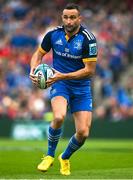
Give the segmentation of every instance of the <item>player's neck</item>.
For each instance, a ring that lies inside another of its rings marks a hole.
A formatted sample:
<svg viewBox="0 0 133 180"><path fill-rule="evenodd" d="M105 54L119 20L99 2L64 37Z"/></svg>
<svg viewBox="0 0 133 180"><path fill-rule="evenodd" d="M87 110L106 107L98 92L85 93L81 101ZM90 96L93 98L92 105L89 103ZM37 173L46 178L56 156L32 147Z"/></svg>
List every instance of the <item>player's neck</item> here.
<svg viewBox="0 0 133 180"><path fill-rule="evenodd" d="M66 31L67 36L70 38L79 32L80 26L75 30L75 31L71 33Z"/></svg>

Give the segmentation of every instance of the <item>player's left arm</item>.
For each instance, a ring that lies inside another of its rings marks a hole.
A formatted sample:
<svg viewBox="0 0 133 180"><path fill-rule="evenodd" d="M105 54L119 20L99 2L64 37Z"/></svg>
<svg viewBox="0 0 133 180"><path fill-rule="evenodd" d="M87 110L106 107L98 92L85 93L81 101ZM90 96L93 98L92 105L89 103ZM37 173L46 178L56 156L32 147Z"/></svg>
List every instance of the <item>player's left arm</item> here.
<svg viewBox="0 0 133 180"><path fill-rule="evenodd" d="M57 78L59 80L65 79L63 80L70 79L82 79L88 77L92 77L95 73L96 65L96 61L87 61L89 62L84 62L85 66L85 67L81 69L74 72L68 73L64 73L56 72L55 75L55 79Z"/></svg>
<svg viewBox="0 0 133 180"><path fill-rule="evenodd" d="M87 77L92 77L95 73L96 65L96 61L87 61L89 62L84 62L85 66L85 67L81 69L74 72L68 73L61 73L57 71L55 71L55 73L53 77L49 78L47 82L47 86L50 86L57 81L60 80L76 79L81 79Z"/></svg>
<svg viewBox="0 0 133 180"><path fill-rule="evenodd" d="M84 61L85 67L81 69L74 72L68 73L61 73L57 71L56 70L54 76L48 79L47 81L47 85L48 87L50 86L57 81L60 80L80 79L87 77L92 77L95 73L96 65L96 61L91 61L87 62L85 62Z"/></svg>
<svg viewBox="0 0 133 180"><path fill-rule="evenodd" d="M88 77L92 77L95 73L96 65L96 61L87 61L89 62L84 62L85 67L77 71L65 74L64 75L63 79L82 79Z"/></svg>

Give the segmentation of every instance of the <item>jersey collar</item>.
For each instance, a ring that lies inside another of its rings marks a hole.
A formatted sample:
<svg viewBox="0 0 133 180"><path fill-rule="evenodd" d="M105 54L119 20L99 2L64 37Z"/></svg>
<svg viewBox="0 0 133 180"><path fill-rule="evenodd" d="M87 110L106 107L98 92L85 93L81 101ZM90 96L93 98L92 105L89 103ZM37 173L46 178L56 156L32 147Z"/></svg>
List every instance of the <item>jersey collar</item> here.
<svg viewBox="0 0 133 180"><path fill-rule="evenodd" d="M65 31L64 26L63 27L64 32L65 36L67 42L69 42L76 36L81 32L82 26L80 25L79 31L75 34L73 36L69 37Z"/></svg>

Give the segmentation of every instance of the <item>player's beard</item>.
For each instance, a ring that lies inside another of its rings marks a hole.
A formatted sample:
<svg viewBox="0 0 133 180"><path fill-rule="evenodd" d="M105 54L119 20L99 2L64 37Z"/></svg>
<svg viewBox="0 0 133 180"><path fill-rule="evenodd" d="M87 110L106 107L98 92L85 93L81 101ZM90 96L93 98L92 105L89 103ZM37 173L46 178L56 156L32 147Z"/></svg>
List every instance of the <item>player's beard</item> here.
<svg viewBox="0 0 133 180"><path fill-rule="evenodd" d="M67 26L69 25L64 25L64 27L66 31L66 32L71 33L73 33L77 31L79 27L79 25L73 25L69 26L71 25Z"/></svg>

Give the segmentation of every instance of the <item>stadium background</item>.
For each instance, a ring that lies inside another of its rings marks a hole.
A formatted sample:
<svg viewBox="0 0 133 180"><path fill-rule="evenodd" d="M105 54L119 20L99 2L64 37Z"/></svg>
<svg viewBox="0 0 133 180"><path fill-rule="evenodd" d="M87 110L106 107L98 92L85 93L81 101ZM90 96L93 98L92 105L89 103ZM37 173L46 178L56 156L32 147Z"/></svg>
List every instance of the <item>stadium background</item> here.
<svg viewBox="0 0 133 180"><path fill-rule="evenodd" d="M32 54L38 46L44 34L49 30L61 24L60 14L63 6L68 2L77 2L82 8L83 22L96 36L98 43L98 61L96 73L93 83L94 105L93 121L90 136L81 150L76 153L72 158L72 172L71 179L133 179L133 133L132 129L133 125L133 35L133 0L127 0L75 0L71 1L63 0L0 0L0 179L34 179L64 179L59 173L59 165L57 161L47 174L41 174L36 171L36 167L43 153L47 151L47 142L45 137L47 134L47 128L52 117L49 99L49 90L43 91L38 89L33 86L29 78L29 64ZM70 137L74 130L73 121L68 110L64 126L63 137L57 149L57 155L63 151L68 142L64 137ZM51 65L52 61L52 56L50 52L42 61Z"/></svg>
<svg viewBox="0 0 133 180"><path fill-rule="evenodd" d="M29 73L30 69L29 64L32 55L38 45L41 41L44 34L49 30L60 24L61 26L61 21L60 16L62 8L68 1L63 0L48 1L48 0L43 1L11 0L1 0L0 3L0 115L1 131L0 135L4 137L4 134L10 134L12 123L20 121L25 123L30 121L34 122L45 121L50 121L52 117L49 99L49 90L43 91L38 89L33 86L29 78ZM83 24L95 34L98 44L98 61L96 73L93 83L94 105L93 121L99 121L104 123L109 122L115 122L117 128L117 122L128 122L128 124L123 124L122 127L131 127L133 115L133 66L132 68L133 60L133 17L132 13L133 7L133 0L119 1L104 1L106 0L99 1L97 0L91 1L84 0L76 1L69 1L70 2L76 2L82 7ZM52 61L52 55L51 52L46 56L42 60L51 66ZM4 124L6 128L10 124L9 130L2 132ZM9 123L5 122L9 119ZM68 112L68 119L70 117Z"/></svg>

